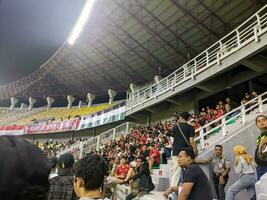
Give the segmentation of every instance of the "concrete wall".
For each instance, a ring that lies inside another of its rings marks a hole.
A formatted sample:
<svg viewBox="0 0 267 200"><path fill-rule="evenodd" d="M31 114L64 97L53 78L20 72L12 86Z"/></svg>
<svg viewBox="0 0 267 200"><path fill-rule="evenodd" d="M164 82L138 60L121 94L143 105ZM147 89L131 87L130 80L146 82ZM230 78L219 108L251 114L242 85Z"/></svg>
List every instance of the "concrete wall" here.
<svg viewBox="0 0 267 200"><path fill-rule="evenodd" d="M224 155L231 161L231 170L229 174L229 179L225 189L226 192L230 186L238 179L238 175L234 172L233 165L234 167L234 161L235 157L233 151L234 146L239 145L237 144L242 145L246 147L249 154L250 153L253 157L256 146L256 139L260 133L254 122L250 122L250 123L235 134L234 134L226 139L219 142L219 144L222 144L223 146ZM249 200L247 191L242 191L242 192L238 194L236 200ZM208 151L204 153L206 154L200 156L199 159L202 159L209 155L213 152L213 148ZM207 174L209 170L206 170L210 167L207 165L202 165L202 167ZM209 173L208 176L209 178Z"/></svg>

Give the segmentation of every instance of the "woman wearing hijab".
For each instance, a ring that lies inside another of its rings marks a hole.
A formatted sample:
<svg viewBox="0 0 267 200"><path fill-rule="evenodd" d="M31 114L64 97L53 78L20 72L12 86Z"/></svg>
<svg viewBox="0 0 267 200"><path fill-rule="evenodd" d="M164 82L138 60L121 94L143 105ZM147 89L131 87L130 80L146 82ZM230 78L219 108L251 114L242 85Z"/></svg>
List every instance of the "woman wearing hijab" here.
<svg viewBox="0 0 267 200"><path fill-rule="evenodd" d="M256 143L257 146L255 152L255 156L254 156L256 164L257 164L257 172L258 180L260 180L260 177L266 173L267 173L267 133L267 117L264 115L258 115L256 119L256 124L259 129L260 129L261 133L258 137Z"/></svg>
<svg viewBox="0 0 267 200"><path fill-rule="evenodd" d="M251 195L250 200L256 200L255 193L255 183L257 182L257 178L256 171L255 163L251 155L249 155L244 147L240 145L238 145L234 147L234 152L236 157L235 160L235 164L234 168L236 173L240 175L238 180L231 186L229 188L227 192L226 199L227 200L233 200L235 199L235 195L241 191L241 190L246 189L250 194Z"/></svg>

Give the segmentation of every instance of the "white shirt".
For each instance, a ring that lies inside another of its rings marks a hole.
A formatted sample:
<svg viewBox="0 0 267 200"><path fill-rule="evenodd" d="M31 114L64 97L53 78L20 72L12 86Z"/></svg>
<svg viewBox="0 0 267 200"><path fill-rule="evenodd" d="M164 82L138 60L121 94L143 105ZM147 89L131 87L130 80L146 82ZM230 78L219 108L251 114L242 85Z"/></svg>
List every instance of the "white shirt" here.
<svg viewBox="0 0 267 200"><path fill-rule="evenodd" d="M234 168L236 173L239 174L246 174L255 173L255 165L253 160L252 164L248 164L245 159L241 156L239 157L239 161L237 165L236 164Z"/></svg>
<svg viewBox="0 0 267 200"><path fill-rule="evenodd" d="M51 179L58 176L58 174L56 173L50 173L49 175L49 179Z"/></svg>

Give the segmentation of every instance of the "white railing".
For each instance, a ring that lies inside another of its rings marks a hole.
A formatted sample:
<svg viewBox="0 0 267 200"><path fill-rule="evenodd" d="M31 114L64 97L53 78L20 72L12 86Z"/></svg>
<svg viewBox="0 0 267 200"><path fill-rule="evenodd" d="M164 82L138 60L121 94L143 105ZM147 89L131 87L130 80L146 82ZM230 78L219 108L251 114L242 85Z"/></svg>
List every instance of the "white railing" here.
<svg viewBox="0 0 267 200"><path fill-rule="evenodd" d="M227 130L227 124L235 122L239 119L242 124L245 124L247 121L247 115L253 111L256 110L260 113L264 112L263 111L263 105L267 100L267 92L266 92L262 94L233 110L229 112L217 119L213 120L213 121L208 123L195 131L200 133L200 135L194 140L200 145L200 149L204 149L211 145L215 144L220 140L229 134ZM212 135L216 135L216 139L212 141L213 140L205 139Z"/></svg>
<svg viewBox="0 0 267 200"><path fill-rule="evenodd" d="M202 72L208 68L214 65L220 65L222 59L223 59L234 53L246 45L254 41L258 42L260 37L263 33L267 32L267 4L265 6L239 26L234 30L204 51L194 58L163 79L158 83L150 85L147 87L131 92L127 92L126 110L130 110L135 107L160 95L189 80L194 78L197 74Z"/></svg>
<svg viewBox="0 0 267 200"><path fill-rule="evenodd" d="M59 156L65 153L72 153L76 159L82 158L83 156L92 151L97 151L103 147L103 145L104 145L113 140L117 140L121 135L125 135L130 133L131 128L133 128L137 126L137 124L129 122L120 125L114 128L104 132L99 135L95 137L93 137L86 141L77 143L78 144L74 144L67 149L64 150L60 152L57 156Z"/></svg>

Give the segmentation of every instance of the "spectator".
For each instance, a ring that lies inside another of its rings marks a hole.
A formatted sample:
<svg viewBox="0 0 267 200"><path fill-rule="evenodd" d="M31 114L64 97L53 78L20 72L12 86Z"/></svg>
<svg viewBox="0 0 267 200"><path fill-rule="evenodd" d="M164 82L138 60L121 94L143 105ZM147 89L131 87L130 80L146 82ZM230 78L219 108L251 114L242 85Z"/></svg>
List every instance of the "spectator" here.
<svg viewBox="0 0 267 200"><path fill-rule="evenodd" d="M255 161L257 165L257 168L256 168L258 180L260 180L260 177L266 173L267 173L267 162L266 158L265 161L263 158L264 154L264 150L266 150L267 138L267 117L264 115L260 115L256 117L256 124L259 129L260 129L261 133L258 137L256 143L257 146L255 152Z"/></svg>
<svg viewBox="0 0 267 200"><path fill-rule="evenodd" d="M152 179L150 173L149 167L147 163L145 158L143 157L137 157L136 160L136 168L137 166L136 174L130 179L132 180L136 180L137 178L140 182L140 191L136 194L130 193L126 198L126 200L131 200L136 197L139 193L143 191L147 193L148 193L153 190L154 190L155 187L152 181Z"/></svg>
<svg viewBox="0 0 267 200"><path fill-rule="evenodd" d="M230 105L231 104L226 103L225 105L225 109L226 113L230 112L232 109Z"/></svg>
<svg viewBox="0 0 267 200"><path fill-rule="evenodd" d="M142 156L146 158L149 157L149 151L147 150L147 146L146 145L142 145L141 152L140 151L140 156Z"/></svg>
<svg viewBox="0 0 267 200"><path fill-rule="evenodd" d="M155 146L155 144L152 144L150 150L148 159L150 172L152 173L152 169L154 165L155 166L158 167L160 163L160 154L158 150Z"/></svg>
<svg viewBox="0 0 267 200"><path fill-rule="evenodd" d="M219 106L221 105L217 105L216 107L216 111L215 118L217 119L221 117L224 113L224 110Z"/></svg>
<svg viewBox="0 0 267 200"><path fill-rule="evenodd" d="M229 176L228 174L230 170L230 162L223 154L223 147L220 145L216 145L214 150L214 154L211 155L208 159L204 160L197 160L196 162L198 163L205 164L210 162L212 165L213 177L213 181L217 196L219 199L220 200L224 200L225 198L225 192L224 190L225 186L227 183Z"/></svg>
<svg viewBox="0 0 267 200"><path fill-rule="evenodd" d="M238 107L238 104L230 99L228 96L225 101L226 101L226 105L227 103L230 107L230 111Z"/></svg>
<svg viewBox="0 0 267 200"><path fill-rule="evenodd" d="M222 102L224 101L219 101L218 104L220 110L221 108L224 112L225 107L224 103ZM217 108L216 107L216 109L217 109Z"/></svg>
<svg viewBox="0 0 267 200"><path fill-rule="evenodd" d="M200 114L201 115L204 117L207 115L205 108L202 108Z"/></svg>
<svg viewBox="0 0 267 200"><path fill-rule="evenodd" d="M180 151L178 160L181 167L186 169L184 174L183 181L182 189L178 196L178 200L189 199L194 200L198 200L200 196L202 199L209 200L213 200L210 186L209 181L207 177L200 167L194 162L195 158L195 154L193 150L190 148L185 148Z"/></svg>
<svg viewBox="0 0 267 200"><path fill-rule="evenodd" d="M249 93L245 93L245 97L244 98L248 101L252 100L251 99L251 95L250 97Z"/></svg>
<svg viewBox="0 0 267 200"><path fill-rule="evenodd" d="M163 164L167 164L167 160L171 157L172 145L172 143L169 137L168 136L165 140L164 138L163 145L164 145L163 147L162 162Z"/></svg>
<svg viewBox="0 0 267 200"><path fill-rule="evenodd" d="M190 148L185 148L180 150L178 160L180 167L185 168L185 173L183 178L183 182L181 190L178 195L178 200L187 200L185 199L196 200L203 199L207 200L211 200L213 199L209 181L205 174L199 166L194 162L195 156L195 155L194 151ZM166 193L164 193L164 197L166 198Z"/></svg>
<svg viewBox="0 0 267 200"><path fill-rule="evenodd" d="M172 171L171 186L177 186L178 184L179 179L181 170L180 166L178 164L178 156L181 149L185 147L192 147L197 154L198 152L197 146L194 140L195 135L195 131L193 127L187 123L189 119L190 115L186 112L184 112L179 115L179 120L175 127L173 129L173 135L174 139L173 144L173 151L172 160L173 164Z"/></svg>
<svg viewBox="0 0 267 200"><path fill-rule="evenodd" d="M200 133L199 132L198 130L196 133L196 130L200 128L200 126L196 121L195 119L191 119L190 121L190 125L194 128L196 137L198 137Z"/></svg>
<svg viewBox="0 0 267 200"><path fill-rule="evenodd" d="M1 159L0 172L1 179L0 184L0 200L46 200L49 187L49 183L48 178L50 170L48 159L44 155L42 151L22 138L15 136L0 136L0 155Z"/></svg>
<svg viewBox="0 0 267 200"><path fill-rule="evenodd" d="M127 182L134 174L134 172L132 168L130 168L130 167L127 163L127 158L124 156L122 156L120 161L120 165L117 166L115 172L115 178L120 179L118 180L122 180L122 182Z"/></svg>
<svg viewBox="0 0 267 200"><path fill-rule="evenodd" d="M253 90L251 93L251 99L256 98L258 96L257 92Z"/></svg>
<svg viewBox="0 0 267 200"><path fill-rule="evenodd" d="M49 162L51 166L51 170L49 175L49 179L51 179L59 175L57 173L56 171L57 169L56 170L57 164L57 157L55 156L53 156L49 158Z"/></svg>
<svg viewBox="0 0 267 200"><path fill-rule="evenodd" d="M236 173L240 175L238 180L232 185L229 188L227 192L226 199L227 200L234 200L237 193L238 193L242 190L245 189L249 192L250 192L251 196L250 200L256 200L255 185L256 181L257 183L257 178L255 164L253 159L251 155L248 154L246 150L243 146L238 145L234 147L234 152L236 157L235 160L235 164L234 168Z"/></svg>
<svg viewBox="0 0 267 200"><path fill-rule="evenodd" d="M115 176L115 171L117 166L119 165L120 161L118 157L114 158L112 158L112 166L110 174L110 176Z"/></svg>
<svg viewBox="0 0 267 200"><path fill-rule="evenodd" d="M198 122L200 126L204 126L206 124L206 120L203 115L199 115L199 121Z"/></svg>
<svg viewBox="0 0 267 200"><path fill-rule="evenodd" d="M86 200L101 199L102 195L101 189L102 189L105 173L106 175L105 168L105 163L104 159L100 156L96 154L92 154L85 157L78 161L74 168L74 182L73 184L75 192L80 199L78 200Z"/></svg>
<svg viewBox="0 0 267 200"><path fill-rule="evenodd" d="M73 169L74 159L73 155L69 153L64 153L66 154L61 155L58 160L58 176L51 179L50 180L50 188L49 193L48 200L75 200L76 196L73 190L73 175L72 171Z"/></svg>

